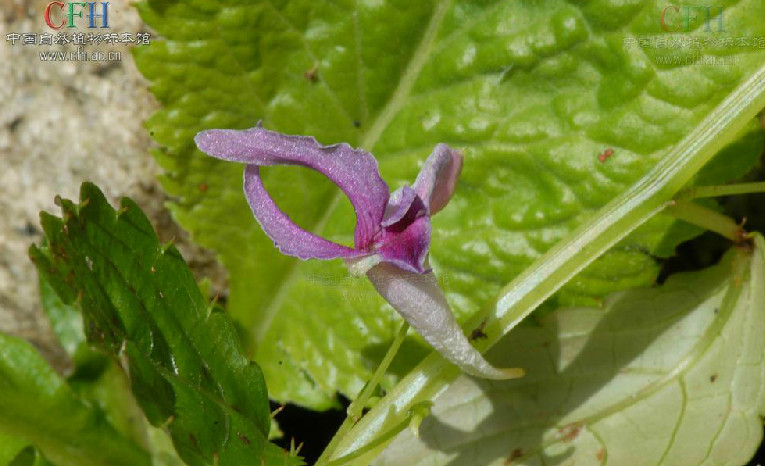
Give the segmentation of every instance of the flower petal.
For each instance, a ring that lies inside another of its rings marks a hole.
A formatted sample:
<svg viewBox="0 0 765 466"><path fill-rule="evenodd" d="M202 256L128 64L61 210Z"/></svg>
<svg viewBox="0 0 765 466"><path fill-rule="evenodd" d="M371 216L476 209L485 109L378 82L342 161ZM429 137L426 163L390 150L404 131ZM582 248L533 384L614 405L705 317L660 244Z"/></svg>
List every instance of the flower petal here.
<svg viewBox="0 0 765 466"><path fill-rule="evenodd" d="M462 167L463 157L461 152L451 148L445 144L438 144L426 161L415 182L413 188L429 208L430 215L433 215L446 206L454 192Z"/></svg>
<svg viewBox="0 0 765 466"><path fill-rule="evenodd" d="M520 377L524 372L520 369L498 369L489 364L483 357L469 342L454 317L433 273L419 274L404 270L390 264L382 263L370 269L366 274L378 291L430 345L446 359L459 367L468 374L489 379L506 379Z"/></svg>
<svg viewBox="0 0 765 466"><path fill-rule="evenodd" d="M412 212L417 210L415 206L407 213L403 219L391 226L384 228L379 245L376 250L382 261L394 264L399 268L420 274L425 273L430 269L426 266L426 260L430 243L431 231L430 218L425 215L409 218ZM418 197L416 201L422 204Z"/></svg>
<svg viewBox="0 0 765 466"><path fill-rule="evenodd" d="M376 160L372 155L362 150L354 149L347 144L337 144L323 147L312 137L285 135L258 127L245 130L210 130L201 132L195 137L195 141L200 150L214 157L230 161L242 162L252 165L300 165L319 171L335 183L348 197L356 212L357 220L354 238L356 249L365 249L379 231L389 196L389 188L380 176Z"/></svg>
<svg viewBox="0 0 765 466"><path fill-rule="evenodd" d="M382 221L383 231L377 242L375 250L379 253L380 259L416 273L424 273L429 270L425 267L425 261L429 250L431 230L427 207L414 190L408 186L404 186L391 195Z"/></svg>
<svg viewBox="0 0 765 466"><path fill-rule="evenodd" d="M383 219L381 223L383 227L392 225L398 222L406 215L415 199L418 197L416 192L410 187L405 185L391 194L384 213Z"/></svg>
<svg viewBox="0 0 765 466"><path fill-rule="evenodd" d="M244 187L246 198L255 217L266 234L272 239L279 250L284 254L304 259L314 258L319 259L352 258L369 254L362 251L352 249L329 241L302 229L289 218L275 203L266 190L259 175L259 167L255 165L247 165L244 174Z"/></svg>

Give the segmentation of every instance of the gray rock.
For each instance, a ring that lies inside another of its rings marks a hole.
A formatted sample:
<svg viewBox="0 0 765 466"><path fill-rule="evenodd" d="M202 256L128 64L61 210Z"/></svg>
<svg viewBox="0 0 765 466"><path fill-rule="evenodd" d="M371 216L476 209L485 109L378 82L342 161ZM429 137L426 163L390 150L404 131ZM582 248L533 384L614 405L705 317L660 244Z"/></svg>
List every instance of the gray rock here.
<svg viewBox="0 0 765 466"><path fill-rule="evenodd" d="M59 371L65 372L69 366L68 359L59 346L41 310L35 268L28 258L29 245L42 240L38 217L40 210L59 213L53 202L55 195L77 200L80 183L87 180L96 183L115 204L123 195L133 198L149 216L164 241L174 239L197 275L212 277L215 289L225 289L225 274L209 253L191 245L165 209L166 198L156 179L158 168L149 153L152 142L142 123L158 106L134 63L128 44L85 45L85 51L120 52L120 60L48 62L40 60L39 52L47 50L76 51L75 45L12 45L5 40L8 33L53 32L42 19L46 1L0 0L4 14L0 34L4 42L0 50L0 139L0 295L0 331L21 336L33 342ZM149 31L133 7L126 2L111 2L109 14L110 33Z"/></svg>

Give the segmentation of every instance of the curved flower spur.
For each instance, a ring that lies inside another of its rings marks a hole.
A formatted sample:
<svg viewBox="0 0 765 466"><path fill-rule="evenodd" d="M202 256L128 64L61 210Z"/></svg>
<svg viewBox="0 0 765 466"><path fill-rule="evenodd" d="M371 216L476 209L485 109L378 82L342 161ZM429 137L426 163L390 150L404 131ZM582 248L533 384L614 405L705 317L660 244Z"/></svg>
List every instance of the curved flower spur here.
<svg viewBox="0 0 765 466"><path fill-rule="evenodd" d="M203 130L194 139L200 150L219 159L247 164L244 174L244 189L247 200L257 221L282 253L302 259L345 259L353 274L365 273L376 289L433 348L465 372L480 377L495 379L506 379L522 376L522 369L499 369L491 366L469 342L454 318L448 303L428 263L431 230L430 217L446 205L454 192L462 165L462 154L444 144L439 144L427 160L412 187L405 186L391 194L387 185L380 176L376 160L371 154L344 144L322 146L312 137L290 136L257 127L247 130ZM268 165L301 165L320 172L336 184L348 197L357 215L353 248L334 243L302 229L280 210L265 189L259 174L259 167Z"/></svg>

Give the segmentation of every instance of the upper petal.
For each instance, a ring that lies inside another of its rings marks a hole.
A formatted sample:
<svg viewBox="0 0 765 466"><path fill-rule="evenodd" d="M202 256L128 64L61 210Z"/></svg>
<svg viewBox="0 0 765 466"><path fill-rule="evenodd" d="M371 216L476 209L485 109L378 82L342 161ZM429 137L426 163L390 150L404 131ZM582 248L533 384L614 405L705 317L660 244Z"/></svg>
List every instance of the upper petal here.
<svg viewBox="0 0 765 466"><path fill-rule="evenodd" d="M337 144L323 147L312 137L285 135L258 127L246 130L210 130L201 132L195 137L195 141L200 150L214 157L230 161L242 162L253 165L283 165L296 164L317 170L335 183L348 197L356 212L357 220L354 238L357 249L365 249L379 230L389 195L389 188L380 176L377 163L372 155L362 150L354 149L347 144Z"/></svg>
<svg viewBox="0 0 765 466"><path fill-rule="evenodd" d="M409 212L412 205L418 198L417 193L410 187L406 185L392 193L386 207L381 225L384 227L390 226L398 222L403 219L405 215Z"/></svg>
<svg viewBox="0 0 765 466"><path fill-rule="evenodd" d="M429 208L431 216L441 210L449 201L454 192L462 168L463 158L461 152L451 148L445 144L438 144L426 161L415 182L413 188Z"/></svg>

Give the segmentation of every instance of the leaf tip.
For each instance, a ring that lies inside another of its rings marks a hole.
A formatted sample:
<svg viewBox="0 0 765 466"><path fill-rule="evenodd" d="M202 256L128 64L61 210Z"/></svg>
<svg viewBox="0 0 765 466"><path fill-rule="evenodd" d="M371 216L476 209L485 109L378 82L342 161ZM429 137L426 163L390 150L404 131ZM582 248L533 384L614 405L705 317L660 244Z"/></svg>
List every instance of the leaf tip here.
<svg viewBox="0 0 765 466"><path fill-rule="evenodd" d="M176 236L173 236L170 240L160 246L160 252L163 256L169 250L173 247L176 240Z"/></svg>
<svg viewBox="0 0 765 466"><path fill-rule="evenodd" d="M512 379L521 378L525 376L525 370L522 368L496 368L503 376L500 380L508 380Z"/></svg>

